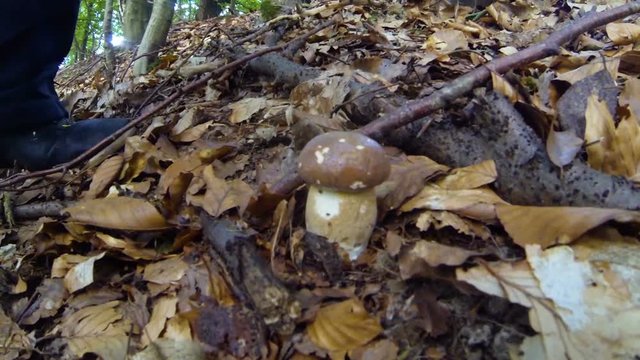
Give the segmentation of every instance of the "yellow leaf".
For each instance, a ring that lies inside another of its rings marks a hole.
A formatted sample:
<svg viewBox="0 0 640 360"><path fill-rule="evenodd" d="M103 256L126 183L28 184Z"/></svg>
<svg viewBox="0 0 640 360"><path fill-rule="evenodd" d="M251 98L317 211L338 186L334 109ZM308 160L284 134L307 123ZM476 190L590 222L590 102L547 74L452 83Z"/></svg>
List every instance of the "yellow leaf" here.
<svg viewBox="0 0 640 360"><path fill-rule="evenodd" d="M616 209L577 207L543 207L499 205L496 207L498 218L514 241L521 246L532 244L538 244L545 248L553 245L570 243L586 232L608 221L613 220L620 222L640 222L640 212Z"/></svg>
<svg viewBox="0 0 640 360"><path fill-rule="evenodd" d="M487 160L480 163L465 167L456 169L449 175L438 181L436 183L441 189L453 190L474 189L494 182L497 178L497 171L495 163L493 160Z"/></svg>
<svg viewBox="0 0 640 360"><path fill-rule="evenodd" d="M179 281L185 274L188 268L188 264L179 257L171 257L171 258L154 263L149 264L145 267L143 280L159 284L168 284Z"/></svg>
<svg viewBox="0 0 640 360"><path fill-rule="evenodd" d="M513 104L520 100L520 97L518 93L508 81L498 74L494 72L491 72L492 81L493 89L497 92L505 96Z"/></svg>
<svg viewBox="0 0 640 360"><path fill-rule="evenodd" d="M382 328L377 318L370 315L359 300L355 299L351 299L324 307L319 310L314 321L307 328L308 335L312 342L318 346L331 352L346 352L366 344L377 336L382 332Z"/></svg>
<svg viewBox="0 0 640 360"><path fill-rule="evenodd" d="M107 228L125 230L157 230L169 227L164 218L156 208L150 203L145 200L126 197L97 199L81 201L70 207L64 210L70 214L69 222L74 222Z"/></svg>
<svg viewBox="0 0 640 360"><path fill-rule="evenodd" d="M613 118L608 109L606 102L599 100L597 94L591 94L588 99L586 113L585 112L586 122L585 139L587 146L588 162L592 168L602 171L608 156L608 153L612 151L615 134L615 127Z"/></svg>
<svg viewBox="0 0 640 360"><path fill-rule="evenodd" d="M145 346L158 339L160 333L164 330L167 319L173 317L176 313L177 297L173 296L165 296L156 300L153 306L153 310L149 321L143 330L141 343Z"/></svg>
<svg viewBox="0 0 640 360"><path fill-rule="evenodd" d="M640 26L632 23L608 23L606 27L607 36L617 45L624 45L633 43L637 41L640 36Z"/></svg>

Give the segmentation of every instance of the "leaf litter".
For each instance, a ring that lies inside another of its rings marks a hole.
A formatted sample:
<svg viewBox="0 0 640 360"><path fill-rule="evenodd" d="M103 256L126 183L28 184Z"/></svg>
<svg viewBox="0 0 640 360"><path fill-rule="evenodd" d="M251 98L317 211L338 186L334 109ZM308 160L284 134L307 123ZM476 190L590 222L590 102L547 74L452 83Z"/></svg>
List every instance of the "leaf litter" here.
<svg viewBox="0 0 640 360"><path fill-rule="evenodd" d="M461 146L427 155L408 144L385 147L393 166L388 180L376 188L381 214L367 250L352 264L323 238L304 232L304 187L283 199L267 191L296 169L295 154L312 137L328 130L353 130L370 120L358 101L377 107L376 99L427 96L455 78L497 57L517 53L550 34L558 25L593 8L602 11L617 4L496 1L481 11L463 1L376 4L357 2L312 3L299 14L305 21L288 23L282 41L293 40L320 22L336 16L340 21L316 34L289 60L271 53L271 72L261 73L259 64L180 97L126 139L124 149L86 169L74 169L57 178L37 178L24 183L3 215L16 215L13 228L8 220L0 238L0 270L2 358L15 359L53 353L52 358L79 358L92 353L104 359L206 358L331 358L335 359L454 358L538 359L629 358L640 355L640 303L637 206L617 208L603 201L591 207L564 203L524 203L503 188L505 183L531 198L532 185L545 179L531 172L523 183L512 183L501 161L474 152L463 162L445 162L447 150L465 154L478 148ZM487 88L505 96L540 137L541 151L562 179L579 161L603 173L637 182L640 158L638 122L640 89L632 61L640 27L633 18L590 31L556 54L502 75L493 72ZM158 67L148 75L132 78L127 65L132 53L122 52L112 87L87 62L61 70L61 91L75 116L130 116L147 111L165 95L204 73L202 65L220 67L238 57L228 50L251 52L260 48L260 41L232 44L265 23L255 14L182 24L172 32ZM458 99L423 125L420 134L431 132L440 123L473 121L472 98ZM614 97L592 90L605 71L620 86ZM528 160L522 153L505 154L517 167ZM580 94L581 101L568 101L570 92ZM495 145L509 141L494 134ZM185 62L188 53L202 63Z"/></svg>

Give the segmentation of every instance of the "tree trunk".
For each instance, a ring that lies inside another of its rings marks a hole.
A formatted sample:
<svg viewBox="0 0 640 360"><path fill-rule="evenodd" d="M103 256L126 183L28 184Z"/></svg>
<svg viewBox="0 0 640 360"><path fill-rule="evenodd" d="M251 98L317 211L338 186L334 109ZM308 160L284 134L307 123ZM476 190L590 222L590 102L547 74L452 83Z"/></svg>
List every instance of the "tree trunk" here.
<svg viewBox="0 0 640 360"><path fill-rule="evenodd" d="M127 0L124 15L123 30L127 48L140 44L151 15L152 5L148 0Z"/></svg>
<svg viewBox="0 0 640 360"><path fill-rule="evenodd" d="M151 63L155 60L156 56L149 53L159 50L165 43L171 24L173 16L175 4L175 0L155 0L153 5L152 14L137 52L136 57L140 57L135 62L133 68L134 75L141 75L147 73Z"/></svg>
<svg viewBox="0 0 640 360"><path fill-rule="evenodd" d="M197 15L196 16L197 20L203 20L214 17L218 16L221 12L222 8L218 0L200 0L200 2Z"/></svg>
<svg viewBox="0 0 640 360"><path fill-rule="evenodd" d="M103 23L104 40L105 58L106 71L105 73L108 83L111 83L115 69L115 56L112 41L112 26L113 4L113 0L106 0L105 5Z"/></svg>

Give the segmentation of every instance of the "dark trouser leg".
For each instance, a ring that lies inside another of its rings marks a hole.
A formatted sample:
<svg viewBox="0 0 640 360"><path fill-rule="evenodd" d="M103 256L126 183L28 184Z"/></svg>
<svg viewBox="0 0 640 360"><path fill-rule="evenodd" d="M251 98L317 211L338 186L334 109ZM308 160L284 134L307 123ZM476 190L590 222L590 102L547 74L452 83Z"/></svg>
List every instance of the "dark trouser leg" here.
<svg viewBox="0 0 640 360"><path fill-rule="evenodd" d="M0 5L0 131L4 132L9 131L35 129L61 120L69 116L60 102L53 85L53 80L60 65L70 48L72 42L80 0L1 0Z"/></svg>

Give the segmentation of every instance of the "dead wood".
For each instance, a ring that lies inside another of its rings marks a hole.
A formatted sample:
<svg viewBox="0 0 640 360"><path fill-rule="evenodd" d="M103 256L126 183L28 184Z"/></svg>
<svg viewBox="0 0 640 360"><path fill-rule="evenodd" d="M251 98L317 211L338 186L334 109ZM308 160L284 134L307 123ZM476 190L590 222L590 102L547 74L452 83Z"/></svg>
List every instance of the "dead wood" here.
<svg viewBox="0 0 640 360"><path fill-rule="evenodd" d="M530 127L526 125L522 116L505 97L494 92L484 93L480 90L468 112L475 117L466 121L445 121L430 124L428 130L416 137L422 128L420 121L395 131L388 139L393 143L412 153L421 154L452 167L462 167L490 159L495 161L498 172L498 178L494 185L498 194L506 200L514 204L546 206L557 205L604 207L631 209L635 210L640 208L640 189L635 188L631 182L621 177L611 176L590 168L585 162L576 159L562 171L550 161L546 153L545 145Z"/></svg>
<svg viewBox="0 0 640 360"><path fill-rule="evenodd" d="M219 259L222 266L231 279L230 283L234 288L234 294L240 302L252 309L262 318L265 324L280 334L291 334L295 326L295 321L300 311L300 305L291 295L288 290L274 275L265 261L260 254L255 244L254 233L242 230L228 220L224 219L217 219L203 213L201 217L204 237L209 241L215 251L214 258Z"/></svg>

